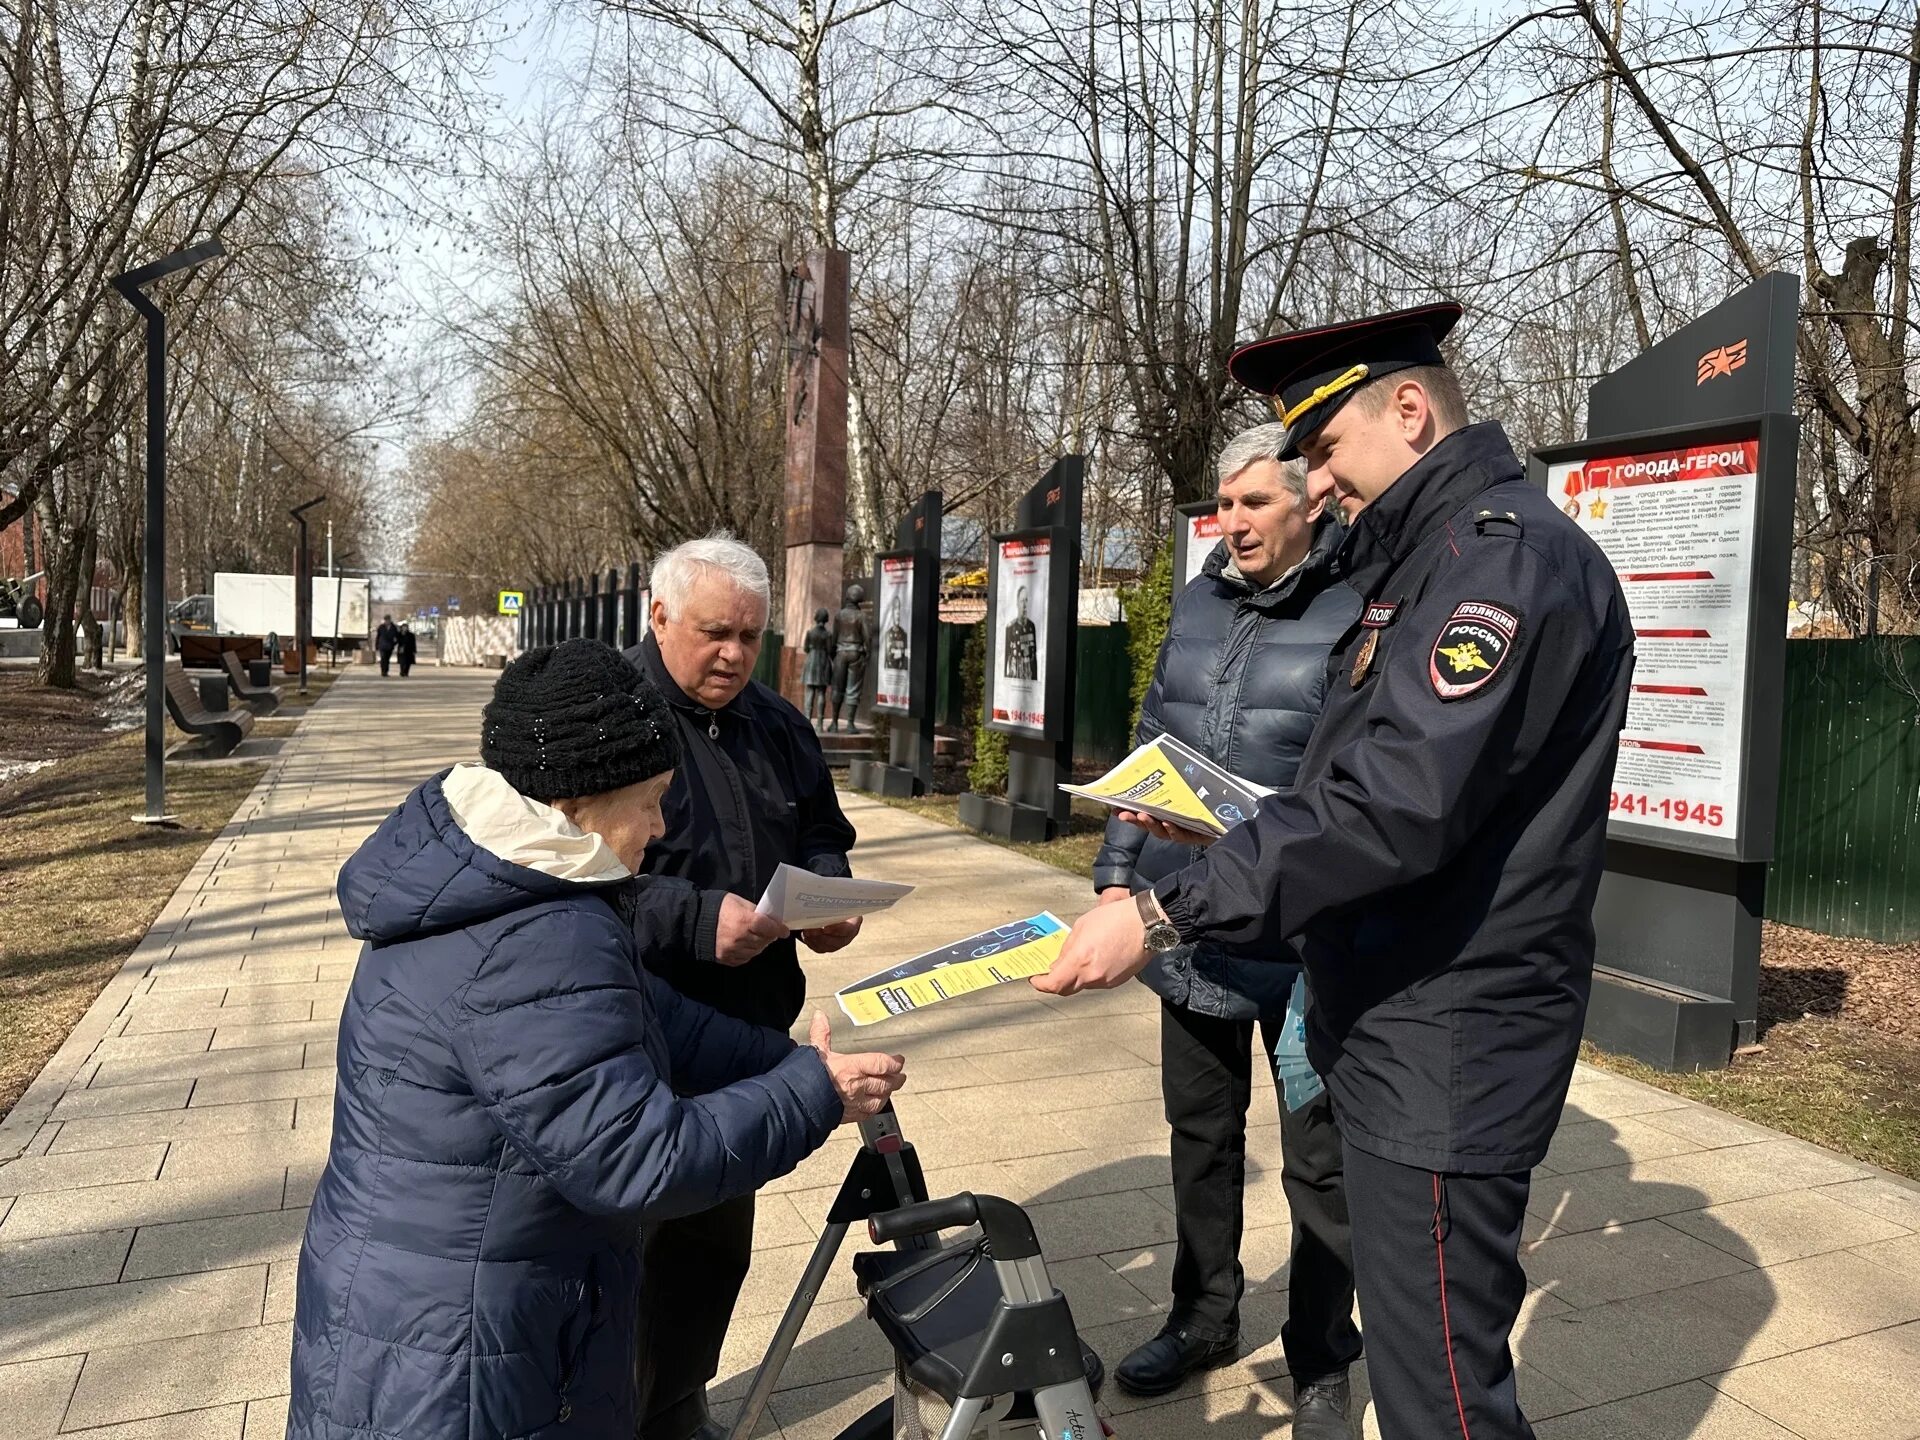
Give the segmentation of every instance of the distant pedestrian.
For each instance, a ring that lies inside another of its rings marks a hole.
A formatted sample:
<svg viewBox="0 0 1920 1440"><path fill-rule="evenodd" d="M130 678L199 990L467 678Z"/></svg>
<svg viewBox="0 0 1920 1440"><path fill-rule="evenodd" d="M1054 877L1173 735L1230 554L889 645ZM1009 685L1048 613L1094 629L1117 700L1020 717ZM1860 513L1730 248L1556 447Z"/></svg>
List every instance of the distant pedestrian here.
<svg viewBox="0 0 1920 1440"><path fill-rule="evenodd" d="M390 663L398 643L400 631L389 614L384 616L382 621L375 633L375 645L382 677L387 677L390 672Z"/></svg>
<svg viewBox="0 0 1920 1440"><path fill-rule="evenodd" d="M408 624L403 622L399 628L396 640L396 647L402 678L408 677L417 657L417 637Z"/></svg>

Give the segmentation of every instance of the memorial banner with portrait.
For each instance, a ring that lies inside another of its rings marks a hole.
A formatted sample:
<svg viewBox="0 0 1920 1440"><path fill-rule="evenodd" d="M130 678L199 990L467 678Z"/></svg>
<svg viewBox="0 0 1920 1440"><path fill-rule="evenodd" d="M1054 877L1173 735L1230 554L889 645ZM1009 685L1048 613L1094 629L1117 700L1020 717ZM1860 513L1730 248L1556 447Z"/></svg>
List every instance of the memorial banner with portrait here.
<svg viewBox="0 0 1920 1440"><path fill-rule="evenodd" d="M1000 726L1042 735L1047 732L1050 591L1052 583L1052 537L1044 533L996 539L991 640L991 721Z"/></svg>
<svg viewBox="0 0 1920 1440"><path fill-rule="evenodd" d="M910 552L878 556L876 604L878 665L874 701L875 710L903 714L910 713L912 701L912 663L915 622L914 556Z"/></svg>

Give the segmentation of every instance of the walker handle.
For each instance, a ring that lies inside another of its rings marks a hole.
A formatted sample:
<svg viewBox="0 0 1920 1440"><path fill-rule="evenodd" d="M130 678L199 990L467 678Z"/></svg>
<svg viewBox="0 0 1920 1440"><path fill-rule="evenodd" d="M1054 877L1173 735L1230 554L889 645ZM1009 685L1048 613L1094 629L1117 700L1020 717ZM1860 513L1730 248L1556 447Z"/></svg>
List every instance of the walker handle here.
<svg viewBox="0 0 1920 1440"><path fill-rule="evenodd" d="M1038 1255L1041 1250L1026 1212L1019 1206L999 1196L966 1193L906 1206L874 1215L868 1221L869 1237L877 1244L980 1223L995 1260L1011 1261Z"/></svg>

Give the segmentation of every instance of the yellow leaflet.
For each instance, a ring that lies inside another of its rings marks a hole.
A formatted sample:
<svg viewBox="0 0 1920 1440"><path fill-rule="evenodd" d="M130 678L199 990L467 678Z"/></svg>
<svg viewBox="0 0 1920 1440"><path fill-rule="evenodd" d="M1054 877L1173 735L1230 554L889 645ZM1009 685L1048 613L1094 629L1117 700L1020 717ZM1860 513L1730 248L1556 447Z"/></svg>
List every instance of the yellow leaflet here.
<svg viewBox="0 0 1920 1440"><path fill-rule="evenodd" d="M864 1026L969 993L1045 973L1059 956L1069 932L1063 927L1028 942L984 958L955 960L928 971L888 982L844 990L836 996L844 1012L856 1026Z"/></svg>
<svg viewBox="0 0 1920 1440"><path fill-rule="evenodd" d="M1158 747L1144 747L1137 750L1099 780L1081 788L1083 793L1105 797L1111 801L1128 800L1170 811L1195 822L1200 829L1218 831L1223 827Z"/></svg>

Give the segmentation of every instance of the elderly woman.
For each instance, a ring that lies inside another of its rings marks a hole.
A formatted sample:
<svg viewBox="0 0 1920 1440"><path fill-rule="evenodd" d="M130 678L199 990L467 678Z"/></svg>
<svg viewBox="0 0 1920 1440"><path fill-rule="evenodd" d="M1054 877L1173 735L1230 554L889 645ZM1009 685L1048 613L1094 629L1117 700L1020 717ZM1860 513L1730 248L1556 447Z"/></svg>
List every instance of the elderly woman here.
<svg viewBox="0 0 1920 1440"><path fill-rule="evenodd" d="M706 1210L788 1172L844 1121L876 1112L905 1078L898 1056L833 1054L824 1019L816 1016L811 1046L717 1014L650 976L638 951L685 937L649 931L649 888L680 882L634 879L644 849L662 830L660 806L679 754L675 723L658 691L609 647L578 640L527 653L504 671L483 719L482 765L461 765L420 785L342 868L338 894L351 933L366 941L342 1018L332 1150L310 1212L299 1268L288 1436L332 1440L632 1435L635 1307L642 1294L640 1222Z"/></svg>

